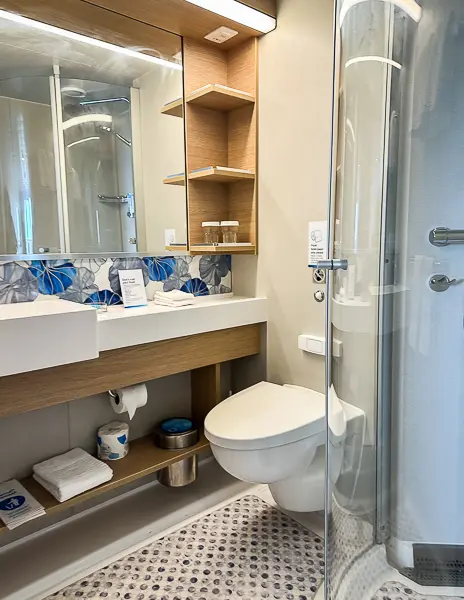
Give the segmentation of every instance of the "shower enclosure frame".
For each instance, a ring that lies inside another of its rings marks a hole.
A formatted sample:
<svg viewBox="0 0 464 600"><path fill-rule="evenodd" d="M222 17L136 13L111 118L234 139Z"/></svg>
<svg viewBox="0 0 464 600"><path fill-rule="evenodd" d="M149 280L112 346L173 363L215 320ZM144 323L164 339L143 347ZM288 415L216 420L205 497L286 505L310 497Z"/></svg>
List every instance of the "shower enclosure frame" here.
<svg viewBox="0 0 464 600"><path fill-rule="evenodd" d="M82 253L71 250L71 238L67 184L65 142L63 124L63 112L61 88L61 75L59 66L55 64L53 68L54 74L49 77L54 158L55 176L57 192L57 202L60 248L44 248L43 256L56 254L77 255ZM138 219L135 223L136 248L140 246L144 247L143 243L146 237L144 225L143 192L141 162L138 152L140 152L140 91L136 88L130 87L130 100L127 100L131 108L132 162L133 196L139 200L136 206ZM120 251L111 253L117 255L131 253L138 250ZM103 249L99 254L109 252Z"/></svg>

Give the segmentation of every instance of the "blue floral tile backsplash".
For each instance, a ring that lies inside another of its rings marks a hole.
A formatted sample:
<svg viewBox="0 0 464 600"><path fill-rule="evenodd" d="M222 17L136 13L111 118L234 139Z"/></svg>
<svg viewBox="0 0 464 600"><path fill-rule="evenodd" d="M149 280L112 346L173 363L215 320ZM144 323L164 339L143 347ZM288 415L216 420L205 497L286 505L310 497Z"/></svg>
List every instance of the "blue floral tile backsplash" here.
<svg viewBox="0 0 464 600"><path fill-rule="evenodd" d="M177 256L134 258L105 258L42 260L0 262L0 304L35 301L54 297L80 303L88 303L103 302L109 305L122 304L121 292L118 271L124 269L142 269L148 300L152 299L155 291L159 290L170 291L176 289L192 293L196 296L202 296L227 293L231 292L231 259L230 255L214 256Z"/></svg>

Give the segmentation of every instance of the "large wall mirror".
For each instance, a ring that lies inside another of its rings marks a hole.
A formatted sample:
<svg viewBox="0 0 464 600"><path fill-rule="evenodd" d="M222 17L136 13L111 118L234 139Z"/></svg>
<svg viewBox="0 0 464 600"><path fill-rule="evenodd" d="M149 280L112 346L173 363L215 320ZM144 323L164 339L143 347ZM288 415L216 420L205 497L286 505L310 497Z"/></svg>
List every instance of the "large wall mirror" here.
<svg viewBox="0 0 464 600"><path fill-rule="evenodd" d="M169 248L173 251L186 249L187 240L185 187L162 184L167 174L185 172L184 131L183 120L162 114L162 106L183 95L181 37L141 24L145 31L143 38L127 44L127 30L119 46L0 10L0 257L12 256L93 254L98 255L125 253L166 254ZM126 18L124 28L129 28L130 20Z"/></svg>

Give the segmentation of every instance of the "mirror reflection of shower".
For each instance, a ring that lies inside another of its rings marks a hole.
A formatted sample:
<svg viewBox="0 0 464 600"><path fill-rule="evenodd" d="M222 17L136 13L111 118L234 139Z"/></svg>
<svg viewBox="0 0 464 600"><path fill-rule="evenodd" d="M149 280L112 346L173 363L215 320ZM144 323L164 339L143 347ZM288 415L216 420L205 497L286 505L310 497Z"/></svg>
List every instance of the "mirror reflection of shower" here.
<svg viewBox="0 0 464 600"><path fill-rule="evenodd" d="M136 241L134 203L134 189L132 171L131 114L130 88L95 81L63 79L57 81L60 87L62 122L65 156L65 190L68 219L73 225L68 234L71 251L95 252L103 248L107 251L136 251Z"/></svg>

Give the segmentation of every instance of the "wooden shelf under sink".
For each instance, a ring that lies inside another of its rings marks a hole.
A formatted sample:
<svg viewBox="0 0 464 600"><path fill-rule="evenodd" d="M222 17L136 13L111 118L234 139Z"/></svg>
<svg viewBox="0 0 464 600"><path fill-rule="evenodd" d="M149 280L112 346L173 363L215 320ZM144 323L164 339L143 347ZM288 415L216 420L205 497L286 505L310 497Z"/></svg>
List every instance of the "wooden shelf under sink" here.
<svg viewBox="0 0 464 600"><path fill-rule="evenodd" d="M205 450L209 447L209 443L202 432L199 442L194 446L180 450L165 450L155 446L152 436L146 436L130 442L130 450L128 455L123 459L116 461L107 461L114 473L112 480L61 503L54 498L50 493L30 476L20 482L45 509L47 515L51 515L91 499L148 475L156 472L167 466ZM9 530L0 522L0 533L4 533Z"/></svg>

